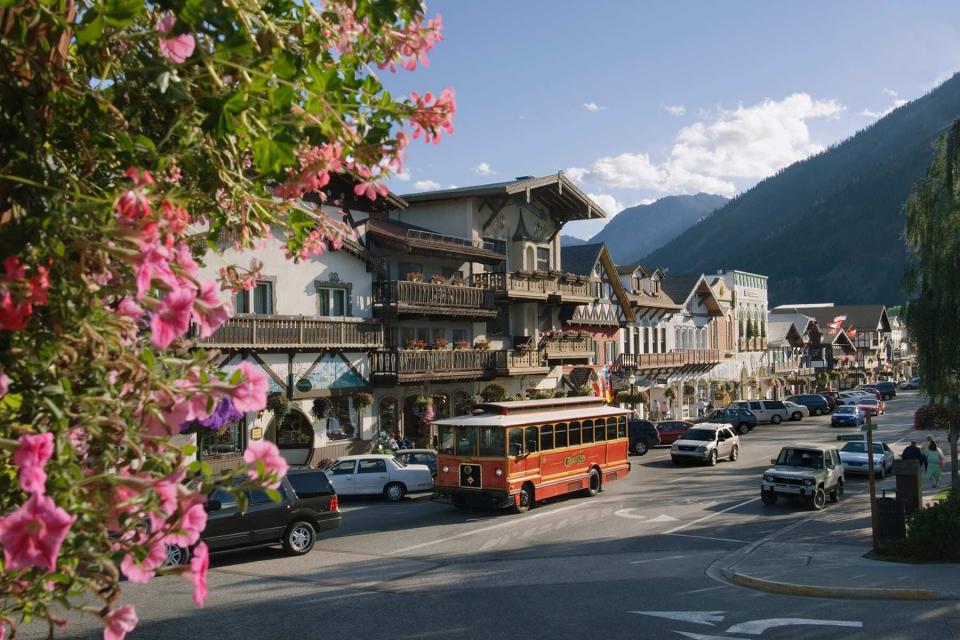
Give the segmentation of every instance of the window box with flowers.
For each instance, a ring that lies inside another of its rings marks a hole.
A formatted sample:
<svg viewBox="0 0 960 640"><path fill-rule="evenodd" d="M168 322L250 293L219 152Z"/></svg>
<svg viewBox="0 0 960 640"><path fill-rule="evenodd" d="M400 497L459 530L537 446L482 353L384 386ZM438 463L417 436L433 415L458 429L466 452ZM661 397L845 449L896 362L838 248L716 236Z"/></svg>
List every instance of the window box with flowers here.
<svg viewBox="0 0 960 640"><path fill-rule="evenodd" d="M447 280L440 274L434 274L429 281L433 284L447 284Z"/></svg>
<svg viewBox="0 0 960 640"><path fill-rule="evenodd" d="M426 340L413 338L409 338L404 342L405 349L410 350L423 350L427 348L427 344Z"/></svg>
<svg viewBox="0 0 960 640"><path fill-rule="evenodd" d="M474 342L474 349L481 351L485 351L489 349L489 343L487 340L479 339Z"/></svg>
<svg viewBox="0 0 960 640"><path fill-rule="evenodd" d="M445 350L449 346L449 342L446 338L438 337L431 343L430 348L433 350Z"/></svg>
<svg viewBox="0 0 960 640"><path fill-rule="evenodd" d="M459 340L454 343L454 349L459 350L465 350L470 348L470 342L466 340Z"/></svg>
<svg viewBox="0 0 960 640"><path fill-rule="evenodd" d="M420 272L408 272L405 277L407 281L414 282L423 282L423 274Z"/></svg>
<svg viewBox="0 0 960 640"><path fill-rule="evenodd" d="M467 286L467 283L463 276L458 274L454 275L450 283L451 285L461 287Z"/></svg>
<svg viewBox="0 0 960 640"><path fill-rule="evenodd" d="M506 395L506 390L502 385L495 383L491 383L484 387L480 394L484 402L497 402L503 400Z"/></svg>

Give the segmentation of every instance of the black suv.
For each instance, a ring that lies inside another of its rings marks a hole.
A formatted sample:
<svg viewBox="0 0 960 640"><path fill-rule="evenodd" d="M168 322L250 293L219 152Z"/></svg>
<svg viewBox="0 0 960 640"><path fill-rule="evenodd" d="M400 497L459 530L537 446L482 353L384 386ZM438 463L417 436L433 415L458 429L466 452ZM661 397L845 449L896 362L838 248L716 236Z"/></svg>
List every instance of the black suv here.
<svg viewBox="0 0 960 640"><path fill-rule="evenodd" d="M291 469L277 490L283 499L276 503L262 490L245 491L248 503L246 512L240 512L235 495L223 490L217 490L210 495L205 505L208 515L207 525L200 537L212 552L243 547L282 543L284 550L291 555L304 555L313 548L318 533L340 527L341 521L338 498L324 471L312 469ZM189 558L188 550L170 547L168 551L169 564L185 564Z"/></svg>
<svg viewBox="0 0 960 640"><path fill-rule="evenodd" d="M689 421L695 423L711 423L730 424L737 433L744 435L757 426L757 417L751 411L731 406L730 407L715 409L703 416Z"/></svg>
<svg viewBox="0 0 960 640"><path fill-rule="evenodd" d="M638 455L645 455L651 448L660 445L660 437L659 432L655 424L646 420L629 420L628 425L629 452Z"/></svg>
<svg viewBox="0 0 960 640"><path fill-rule="evenodd" d="M790 396L785 400L807 407L813 416L825 415L831 413L830 403L824 396L817 394L801 394Z"/></svg>
<svg viewBox="0 0 960 640"><path fill-rule="evenodd" d="M881 381L873 384L872 386L876 388L881 394L881 398L885 401L890 400L896 397L896 386L893 382L887 381Z"/></svg>

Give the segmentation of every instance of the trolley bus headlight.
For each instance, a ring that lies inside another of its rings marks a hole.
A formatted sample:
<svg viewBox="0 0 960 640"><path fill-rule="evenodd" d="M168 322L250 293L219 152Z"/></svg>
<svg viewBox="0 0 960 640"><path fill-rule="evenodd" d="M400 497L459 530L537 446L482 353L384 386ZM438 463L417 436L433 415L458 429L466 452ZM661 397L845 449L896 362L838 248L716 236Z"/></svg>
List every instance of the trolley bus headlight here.
<svg viewBox="0 0 960 640"><path fill-rule="evenodd" d="M495 470L495 474L497 477L501 477L503 474L503 473L502 469L498 468Z"/></svg>
<svg viewBox="0 0 960 640"><path fill-rule="evenodd" d="M449 467L445 465L442 468L443 473L448 473L449 471Z"/></svg>

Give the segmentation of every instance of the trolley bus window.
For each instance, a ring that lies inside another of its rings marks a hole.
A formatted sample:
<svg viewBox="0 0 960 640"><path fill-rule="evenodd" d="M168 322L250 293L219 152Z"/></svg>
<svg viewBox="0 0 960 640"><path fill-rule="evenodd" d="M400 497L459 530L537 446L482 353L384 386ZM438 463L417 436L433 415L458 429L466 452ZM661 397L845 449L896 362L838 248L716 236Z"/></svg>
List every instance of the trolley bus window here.
<svg viewBox="0 0 960 640"><path fill-rule="evenodd" d="M554 447L553 425L543 425L540 429L540 447L541 451L545 451L552 450Z"/></svg>
<svg viewBox="0 0 960 640"><path fill-rule="evenodd" d="M538 427L532 426L525 429L525 452L530 453L538 451L539 438Z"/></svg>
<svg viewBox="0 0 960 640"><path fill-rule="evenodd" d="M567 423L560 423L555 425L554 431L555 439L555 448L562 448L567 446Z"/></svg>
<svg viewBox="0 0 960 640"><path fill-rule="evenodd" d="M584 420L582 423L582 444L590 444L594 442L593 420Z"/></svg>
<svg viewBox="0 0 960 640"><path fill-rule="evenodd" d="M454 454L455 438L455 427L444 425L438 427L438 449L439 453L451 455Z"/></svg>
<svg viewBox="0 0 960 640"><path fill-rule="evenodd" d="M607 439L612 440L617 438L617 419L612 417L607 419Z"/></svg>
<svg viewBox="0 0 960 640"><path fill-rule="evenodd" d="M623 438L627 437L627 421L625 416L620 416L617 423L618 437Z"/></svg>
<svg viewBox="0 0 960 640"><path fill-rule="evenodd" d="M569 424L567 441L569 446L579 446L581 443L581 426L579 421L574 421Z"/></svg>
<svg viewBox="0 0 960 640"><path fill-rule="evenodd" d="M479 456L492 456L499 457L503 456L505 444L505 431L499 427L480 427L479 436Z"/></svg>
<svg viewBox="0 0 960 640"><path fill-rule="evenodd" d="M513 456L520 456L523 452L523 429L518 428L514 429L510 429L508 435L508 455Z"/></svg>
<svg viewBox="0 0 960 640"><path fill-rule="evenodd" d="M605 420L601 418L595 421L595 442L601 442L605 441L606 437L605 426Z"/></svg>
<svg viewBox="0 0 960 640"><path fill-rule="evenodd" d="M477 427L471 426L457 426L456 451L456 455L461 456L477 456Z"/></svg>

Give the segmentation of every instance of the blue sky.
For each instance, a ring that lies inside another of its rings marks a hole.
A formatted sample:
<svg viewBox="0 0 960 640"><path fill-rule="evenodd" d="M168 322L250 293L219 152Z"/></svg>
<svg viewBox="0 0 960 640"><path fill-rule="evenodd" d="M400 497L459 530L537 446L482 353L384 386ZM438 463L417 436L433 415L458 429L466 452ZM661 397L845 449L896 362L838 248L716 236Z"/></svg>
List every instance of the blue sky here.
<svg viewBox="0 0 960 640"><path fill-rule="evenodd" d="M622 208L670 194L704 191L729 195L741 192L782 167L870 125L888 109L923 94L960 69L960 3L926 0L922 3L866 1L782 3L760 2L698 2L570 1L428 0L428 14L442 13L445 39L431 53L428 67L383 78L393 91L457 89L455 133L438 145L411 144L405 179L390 183L396 193L483 183L565 170L612 215ZM600 222L570 224L564 232L588 238L603 226Z"/></svg>

